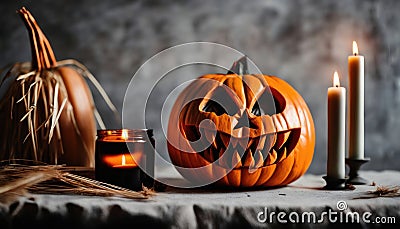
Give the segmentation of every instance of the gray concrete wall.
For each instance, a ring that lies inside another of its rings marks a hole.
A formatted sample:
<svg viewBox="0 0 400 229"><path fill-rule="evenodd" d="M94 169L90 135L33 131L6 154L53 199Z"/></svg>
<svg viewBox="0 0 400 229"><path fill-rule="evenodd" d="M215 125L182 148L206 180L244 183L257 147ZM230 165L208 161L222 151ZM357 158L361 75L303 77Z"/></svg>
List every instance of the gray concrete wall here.
<svg viewBox="0 0 400 229"><path fill-rule="evenodd" d="M193 41L207 41L220 43L232 47L249 56L264 73L279 76L287 81L300 92L310 107L316 126L317 141L315 155L309 172L324 173L326 165L326 92L331 83L332 72L337 69L342 77L342 84L347 87L347 57L351 52L351 42L356 39L366 60L365 103L365 154L373 160L363 168L368 169L399 169L400 153L400 60L400 0L345 0L335 1L307 0L291 1L287 0L229 1L194 0L186 1L138 1L118 0L110 1L82 0L64 0L60 1L38 0L30 2L5 0L0 7L0 65L31 59L27 33L20 19L14 12L23 4L31 10L52 44L58 59L74 58L84 63L98 79L120 111L126 87L135 71L149 58L161 51L172 46ZM110 111L106 109L98 94L94 93L100 111L110 128L119 126L112 119Z"/></svg>

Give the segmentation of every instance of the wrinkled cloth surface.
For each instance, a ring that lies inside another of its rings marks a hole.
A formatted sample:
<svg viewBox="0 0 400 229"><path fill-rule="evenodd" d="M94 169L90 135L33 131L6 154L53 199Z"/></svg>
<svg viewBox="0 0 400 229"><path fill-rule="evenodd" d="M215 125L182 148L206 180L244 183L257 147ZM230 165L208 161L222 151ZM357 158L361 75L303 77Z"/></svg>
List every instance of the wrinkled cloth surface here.
<svg viewBox="0 0 400 229"><path fill-rule="evenodd" d="M390 197L368 198L367 192L376 190L377 186L365 185L357 185L355 190L332 191L321 189L326 184L321 175L307 174L295 182L285 187L269 189L247 190L224 190L208 188L182 189L168 187L164 192L159 192L148 201L140 201L114 197L102 197L71 195L57 195L35 194L30 197L22 197L16 202L9 204L0 203L0 228L112 228L238 228L254 228L288 226L299 226L291 223L290 219L296 220L296 215L300 216L297 221L302 227L309 228L328 227L331 223L352 222L350 218L345 222L346 213L359 213L361 226L389 226L398 227L400 223L400 197ZM377 185L393 186L400 185L400 171L362 171L361 175ZM385 217L387 222L389 217L394 217L396 224L387 223L384 225L375 223L376 218ZM305 212L316 215L315 223L309 223L307 214L302 222L302 216ZM336 222L327 218L323 213L336 212L337 217ZM365 222L360 218L367 212L372 213L368 218L370 222ZM280 222L277 217L279 213L286 216L281 219L289 222ZM343 218L340 222L340 213Z"/></svg>

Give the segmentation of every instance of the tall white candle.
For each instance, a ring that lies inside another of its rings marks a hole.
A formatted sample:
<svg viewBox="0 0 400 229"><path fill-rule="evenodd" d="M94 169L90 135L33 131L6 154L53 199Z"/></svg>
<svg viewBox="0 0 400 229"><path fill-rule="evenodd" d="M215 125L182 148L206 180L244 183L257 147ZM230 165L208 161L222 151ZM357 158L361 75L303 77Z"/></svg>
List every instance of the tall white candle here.
<svg viewBox="0 0 400 229"><path fill-rule="evenodd" d="M349 158L354 159L364 159L364 57L358 54L358 48L357 43L353 40L353 55L348 57L349 96L349 111L348 115L349 139L348 143L349 145Z"/></svg>
<svg viewBox="0 0 400 229"><path fill-rule="evenodd" d="M331 178L341 179L345 179L345 123L346 115L345 117L346 101L346 89L340 86L339 76L335 71L333 79L333 87L329 87L327 95L328 97L328 145L327 176Z"/></svg>

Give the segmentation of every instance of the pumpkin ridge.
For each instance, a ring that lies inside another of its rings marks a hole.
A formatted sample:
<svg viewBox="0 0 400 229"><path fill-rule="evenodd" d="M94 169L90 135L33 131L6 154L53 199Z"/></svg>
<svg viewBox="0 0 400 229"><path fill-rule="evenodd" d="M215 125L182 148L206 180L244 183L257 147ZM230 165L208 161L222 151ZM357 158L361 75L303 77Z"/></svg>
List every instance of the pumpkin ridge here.
<svg viewBox="0 0 400 229"><path fill-rule="evenodd" d="M305 118L306 117L304 111L301 109L297 109L297 107L303 107L309 112L307 107L305 106L301 106L305 104L298 104L299 101L298 100L294 100L290 94L289 96L291 99L296 105L296 109L294 109L299 117L304 117L307 121L308 123L309 124L305 126L313 126L313 124L310 124L308 118ZM290 175L292 174L289 174L289 175L284 182L291 182L288 180L294 180ZM304 131L302 128L300 137L299 139L299 143L304 135ZM309 164L307 165L306 165L302 163L302 166L298 166L298 167L303 168L308 168ZM300 173L301 174L303 174L304 173L306 169L302 169ZM280 79L278 78L273 79L277 81ZM296 173L295 170L292 170L292 173ZM296 157L294 163L298 161ZM305 162L308 160L303 160L300 162ZM311 163L312 158L311 156L310 163ZM296 179L299 177L298 175ZM307 132L309 132L308 129ZM296 94L298 94L297 92ZM298 164L297 162L296 164Z"/></svg>
<svg viewBox="0 0 400 229"><path fill-rule="evenodd" d="M198 77L202 79L211 79L220 82L209 87L207 91L201 91L200 81L191 83L185 91L180 94L176 104L180 104L181 100L189 101L192 97L202 98L198 96L221 87L227 87L239 97L243 97L240 114L216 114L213 110L205 111L199 107L185 106L184 111L175 110L182 105L173 106L170 117L170 124L177 122L184 126L189 125L193 127L181 128L187 131L203 131L201 135L191 140L207 140L207 149L196 151L196 147L192 146L195 157L187 158L188 153L175 149L170 152L170 158L182 156L181 165L187 168L204 164L212 164L213 174L197 174L186 172L181 173L185 178L191 180L203 180L205 175L212 179L216 177L216 170L226 174L216 182L220 185L239 187L268 186L280 186L292 182L305 172L311 162L314 144L314 135L312 119L307 106L300 94L286 82L275 76L261 75L249 75L239 76L235 74L209 74ZM280 107L274 114L268 115L258 112L252 115L252 103L268 92L266 87L271 88L270 92ZM200 123L207 119L215 124L212 126L204 126L200 129ZM168 134L168 139L177 137L170 127ZM244 118L249 118L249 126L243 124L237 125ZM242 155L239 162L234 158L238 152ZM210 137L214 128L216 128L216 136ZM209 98L203 98L200 103L204 104ZM272 90L276 90L280 97L275 99L276 95ZM271 129L269 125L282 126ZM186 136L196 136L188 132ZM244 111L247 116L241 116ZM232 100L232 96L225 98ZM197 160L192 164L190 160ZM176 113L179 118L173 117ZM207 133L208 137L202 135Z"/></svg>

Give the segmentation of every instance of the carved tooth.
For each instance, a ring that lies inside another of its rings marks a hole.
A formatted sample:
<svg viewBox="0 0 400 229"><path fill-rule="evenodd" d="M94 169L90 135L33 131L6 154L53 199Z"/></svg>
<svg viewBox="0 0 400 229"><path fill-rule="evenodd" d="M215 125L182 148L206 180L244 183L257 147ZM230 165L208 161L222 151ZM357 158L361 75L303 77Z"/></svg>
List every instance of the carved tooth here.
<svg viewBox="0 0 400 229"><path fill-rule="evenodd" d="M278 133L276 134L276 138L275 145L274 143L273 149L278 150L280 147L284 143L283 139L284 141L283 133Z"/></svg>
<svg viewBox="0 0 400 229"><path fill-rule="evenodd" d="M249 149L253 143L257 143L259 141L257 139L253 138L249 138L247 144L246 149ZM250 148L254 151L257 149L254 148Z"/></svg>
<svg viewBox="0 0 400 229"><path fill-rule="evenodd" d="M284 148L279 151L278 152L278 156L277 163L281 162L283 160L287 157L287 152L286 147L282 147Z"/></svg>
<svg viewBox="0 0 400 229"><path fill-rule="evenodd" d="M212 146L214 150L217 150L218 149L217 140L216 139L212 142Z"/></svg>
<svg viewBox="0 0 400 229"><path fill-rule="evenodd" d="M251 163L255 164L254 163L254 159L252 154L253 154L251 150L248 150L247 153L244 163L245 168L246 167L250 167Z"/></svg>
<svg viewBox="0 0 400 229"><path fill-rule="evenodd" d="M277 135L277 139L275 144L273 148L277 150L281 149L285 142L286 142L290 135L290 131L282 133L278 133Z"/></svg>
<svg viewBox="0 0 400 229"><path fill-rule="evenodd" d="M260 140L259 141L256 149L258 150L262 150L264 148L267 136L265 134L264 136L260 136Z"/></svg>
<svg viewBox="0 0 400 229"><path fill-rule="evenodd" d="M284 133L284 143L286 143L289 138L291 134L291 131L287 131L289 132Z"/></svg>
<svg viewBox="0 0 400 229"><path fill-rule="evenodd" d="M268 150L269 152L271 148L272 149L276 143L277 139L277 134L271 134L266 136L268 136L269 149Z"/></svg>
<svg viewBox="0 0 400 229"><path fill-rule="evenodd" d="M240 146L244 149L247 149L247 145L250 141L250 138L242 138L244 139L240 139L238 142Z"/></svg>
<svg viewBox="0 0 400 229"><path fill-rule="evenodd" d="M231 138L231 143L233 148L236 148L237 145L239 141L240 141L242 140L232 137Z"/></svg>
<svg viewBox="0 0 400 229"><path fill-rule="evenodd" d="M260 151L262 155L264 160L263 163L265 164L266 161L269 156L269 150L266 148L265 148Z"/></svg>
<svg viewBox="0 0 400 229"><path fill-rule="evenodd" d="M229 135L224 134L220 134L221 139L223 144L224 144L225 148L228 148L229 143L231 138L230 137Z"/></svg>
<svg viewBox="0 0 400 229"><path fill-rule="evenodd" d="M265 158L264 157L264 161L263 165L266 166L271 165L269 164L270 160L270 154L267 154Z"/></svg>
<svg viewBox="0 0 400 229"><path fill-rule="evenodd" d="M248 168L249 172L252 173L256 171L258 169L254 168L255 163L254 160L252 160Z"/></svg>
<svg viewBox="0 0 400 229"><path fill-rule="evenodd" d="M277 151L276 153L275 149L271 149L271 150L268 155L267 159L265 161L264 165L269 165L274 164L277 158Z"/></svg>
<svg viewBox="0 0 400 229"><path fill-rule="evenodd" d="M204 129L204 134L206 138L209 143L214 142L216 134L215 131L207 129Z"/></svg>
<svg viewBox="0 0 400 229"><path fill-rule="evenodd" d="M236 169L237 168L238 168L242 167L241 158L238 152L236 150L234 154L233 153L232 162L232 167Z"/></svg>
<svg viewBox="0 0 400 229"><path fill-rule="evenodd" d="M254 156L254 165L252 167L256 169L260 168L263 165L264 159L262 154L261 151L257 151Z"/></svg>
<svg viewBox="0 0 400 229"><path fill-rule="evenodd" d="M268 135L263 135L265 136L265 140L264 147L260 149L264 159L264 161L267 159L269 152L271 149L275 140L275 135L273 134L266 134ZM260 142L259 146L261 144ZM261 143L261 140L260 141Z"/></svg>
<svg viewBox="0 0 400 229"><path fill-rule="evenodd" d="M219 153L219 162L220 166L224 167L225 168L229 168L229 166L227 162L228 155L226 154L225 153L225 149L221 149Z"/></svg>
<svg viewBox="0 0 400 229"><path fill-rule="evenodd" d="M249 173L254 173L259 168L263 165L264 161L263 157L260 151L257 151L255 154L253 159L254 159L251 163L249 167Z"/></svg>

